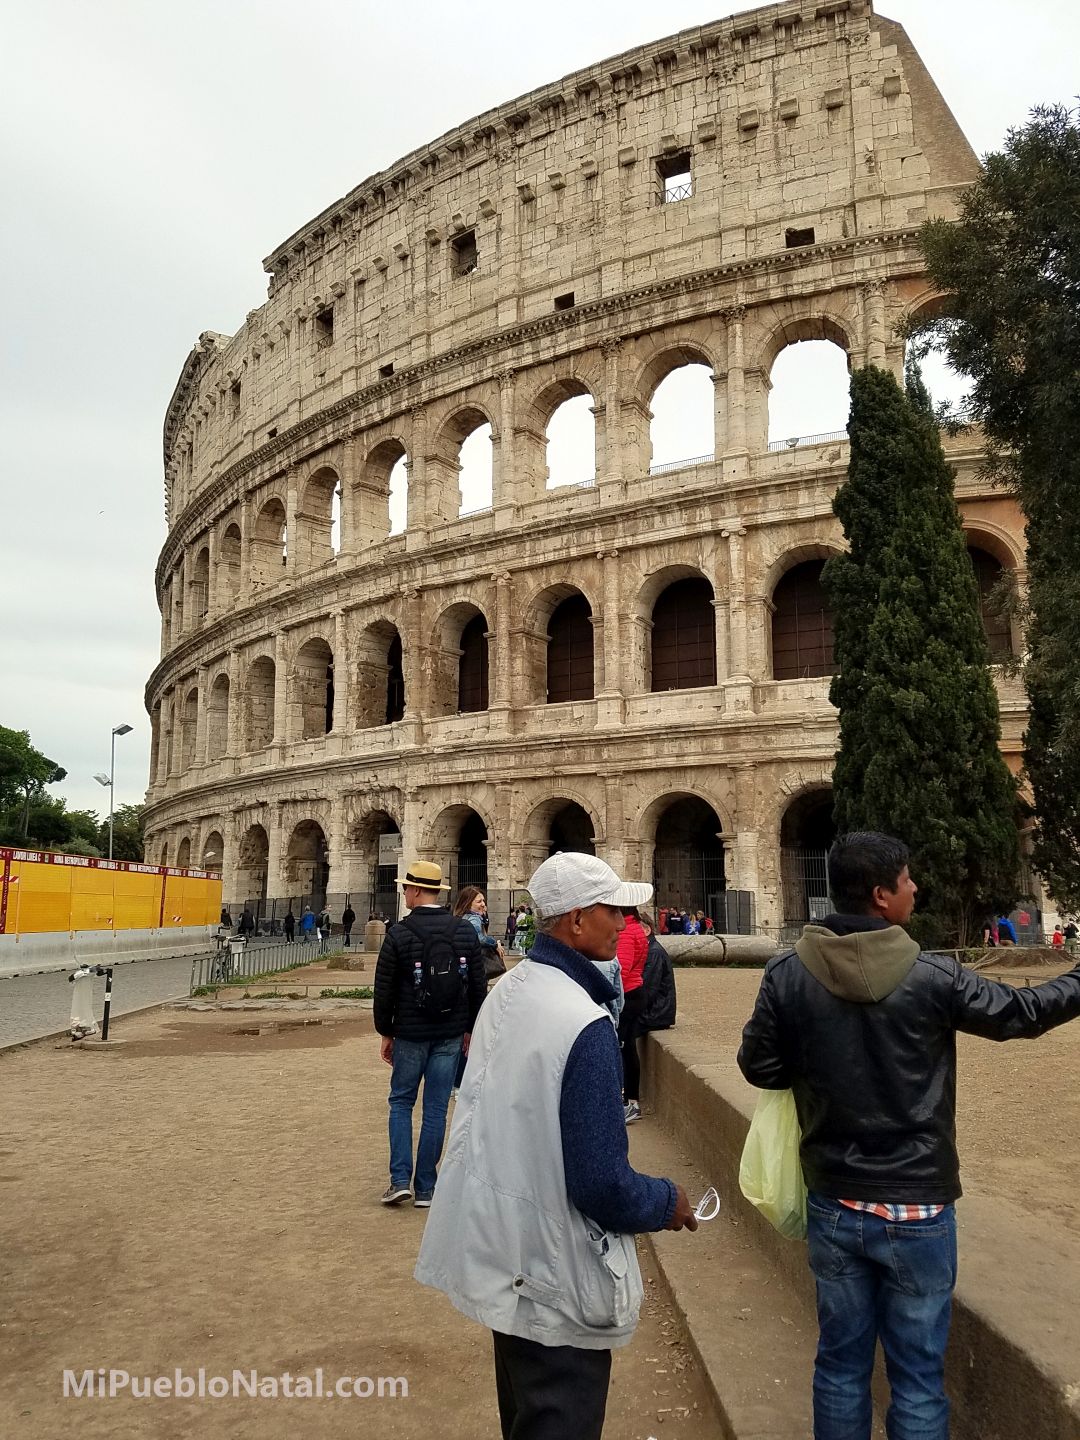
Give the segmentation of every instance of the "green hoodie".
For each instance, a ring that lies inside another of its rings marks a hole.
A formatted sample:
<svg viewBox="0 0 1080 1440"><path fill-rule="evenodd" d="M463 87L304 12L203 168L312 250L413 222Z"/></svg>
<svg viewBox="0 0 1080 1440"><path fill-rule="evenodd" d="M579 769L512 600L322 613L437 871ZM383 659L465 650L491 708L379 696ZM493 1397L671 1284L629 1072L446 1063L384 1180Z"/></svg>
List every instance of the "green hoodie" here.
<svg viewBox="0 0 1080 1440"><path fill-rule="evenodd" d="M855 1003L873 1003L883 1000L903 982L920 954L920 946L898 925L838 935L824 926L811 924L806 926L794 949L806 969L834 996Z"/></svg>

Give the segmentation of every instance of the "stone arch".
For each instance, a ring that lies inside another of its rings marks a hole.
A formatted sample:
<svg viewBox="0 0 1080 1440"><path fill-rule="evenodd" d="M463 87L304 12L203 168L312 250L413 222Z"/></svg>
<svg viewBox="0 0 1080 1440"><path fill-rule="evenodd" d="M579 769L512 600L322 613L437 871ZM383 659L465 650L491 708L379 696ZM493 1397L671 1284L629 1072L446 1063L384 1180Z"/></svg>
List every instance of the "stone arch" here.
<svg viewBox="0 0 1080 1440"><path fill-rule="evenodd" d="M359 635L355 649L355 664L356 728L361 729L376 727L401 720L405 712L405 688L402 641L397 627L388 619L382 618L368 624Z"/></svg>
<svg viewBox="0 0 1080 1440"><path fill-rule="evenodd" d="M714 686L717 681L715 596L711 582L702 574L691 574L671 579L657 594L650 611L648 632L649 650L647 669L650 690L654 692Z"/></svg>
<svg viewBox="0 0 1080 1440"><path fill-rule="evenodd" d="M191 868L191 842L190 837L186 836L179 841L177 852L176 867L182 869L186 869Z"/></svg>
<svg viewBox="0 0 1080 1440"><path fill-rule="evenodd" d="M353 487L350 503L357 518L357 536L359 545L364 548L381 543L387 536L403 533L416 517L410 514L409 458L406 446L398 436L393 435L379 441L367 454L360 468L359 479Z"/></svg>
<svg viewBox="0 0 1080 1440"><path fill-rule="evenodd" d="M849 359L860 351L857 325L854 318L811 302L812 312L780 318L761 334L756 351L748 368L757 368L769 375L781 351L795 344L808 341L827 341L839 347Z"/></svg>
<svg viewBox="0 0 1080 1440"><path fill-rule="evenodd" d="M295 565L301 570L313 569L334 558L333 525L336 498L340 492L340 475L332 466L320 465L306 479L300 489L293 536Z"/></svg>
<svg viewBox="0 0 1080 1440"><path fill-rule="evenodd" d="M244 696L244 746L247 751L258 751L270 745L275 737L276 664L273 658L266 654L254 659L249 666L243 692Z"/></svg>
<svg viewBox="0 0 1080 1440"><path fill-rule="evenodd" d="M210 686L207 698L206 733L206 755L208 760L216 760L225 757L228 748L231 689L229 676L223 672L216 676Z"/></svg>
<svg viewBox="0 0 1080 1440"><path fill-rule="evenodd" d="M198 550L194 560L190 584L190 614L193 621L204 619L208 613L209 607L210 579L210 553L208 544L203 544Z"/></svg>
<svg viewBox="0 0 1080 1440"><path fill-rule="evenodd" d="M221 876L224 857L224 837L220 830L215 829L210 831L204 839L201 858L201 868L209 874Z"/></svg>
<svg viewBox="0 0 1080 1440"><path fill-rule="evenodd" d="M196 742L198 723L199 695L198 689L193 686L187 690L183 703L181 715L181 742L180 746L181 772L186 772L194 766L196 759Z"/></svg>
<svg viewBox="0 0 1080 1440"><path fill-rule="evenodd" d="M566 485L593 484L597 471L597 430L595 421L596 393L589 381L574 373L562 373L548 380L524 407L514 435L515 459L519 480L525 493L539 495Z"/></svg>
<svg viewBox="0 0 1080 1440"><path fill-rule="evenodd" d="M433 629L430 710L436 716L487 710L489 697L488 626L484 613L474 602L461 600L454 602L441 612Z"/></svg>
<svg viewBox="0 0 1080 1440"><path fill-rule="evenodd" d="M521 830L522 841L538 857L536 863L560 850L578 850L595 855L597 844L603 841L603 831L598 814L585 796L560 786L560 793L549 797L536 804L527 815Z"/></svg>
<svg viewBox="0 0 1080 1440"><path fill-rule="evenodd" d="M320 636L311 636L297 648L292 664L290 706L293 738L310 739L325 736L333 729L335 708L334 655L330 644Z"/></svg>
<svg viewBox="0 0 1080 1440"><path fill-rule="evenodd" d="M169 864L169 845L167 839L161 843L159 866L167 868Z"/></svg>
<svg viewBox="0 0 1080 1440"><path fill-rule="evenodd" d="M978 591L980 619L989 650L992 664L1003 661L1014 655L1014 642L1012 620L1006 609L1003 582L1010 569L999 559L1000 549L990 549L968 540L967 553L972 566Z"/></svg>
<svg viewBox="0 0 1080 1440"><path fill-rule="evenodd" d="M718 809L699 793L671 790L655 798L642 814L640 831L647 851L651 840L651 871L657 909L675 905L684 913L702 911L711 918L717 928L725 928L726 915L721 897L726 889L724 845L724 822Z"/></svg>
<svg viewBox="0 0 1080 1440"><path fill-rule="evenodd" d="M689 365L703 365L711 374L722 373L726 366L725 358L715 351L712 345L698 337L686 336L667 332L649 337L642 347L645 352L631 385L631 392L643 407L649 407L657 389L674 371Z"/></svg>
<svg viewBox="0 0 1080 1440"><path fill-rule="evenodd" d="M529 598L523 607L523 622L516 639L524 677L524 693L529 704L552 703L551 664L552 624L558 610L576 597L582 602L588 614L589 634L587 647L583 642L576 647L577 661L575 672L578 683L573 688L582 692L573 696L567 694L563 698L592 699L595 693L595 673L596 649L593 631L593 619L596 613L595 599L587 587L576 583L548 581ZM583 641L583 631L577 639ZM583 653L588 650L587 662Z"/></svg>
<svg viewBox="0 0 1080 1440"><path fill-rule="evenodd" d="M238 848L234 899L240 903L266 901L268 890L269 838L263 824L255 823L248 826L241 836Z"/></svg>
<svg viewBox="0 0 1080 1440"><path fill-rule="evenodd" d="M271 496L263 504L256 515L249 543L250 562L249 566L250 582L253 587L277 584L284 576L287 551L287 516L285 506L279 497Z"/></svg>
<svg viewBox="0 0 1080 1440"><path fill-rule="evenodd" d="M285 883L291 899L295 898L300 906L307 905L316 913L325 905L329 872L329 854L325 832L319 822L309 818L298 822L291 831L285 851ZM299 916L301 910L293 910Z"/></svg>
<svg viewBox="0 0 1080 1440"><path fill-rule="evenodd" d="M779 818L779 841L783 939L794 939L806 923L821 919L829 910L826 857L836 832L832 816L832 786L825 781L806 785L788 798Z"/></svg>
<svg viewBox="0 0 1080 1440"><path fill-rule="evenodd" d="M445 519L492 508L494 489L494 463L493 448L498 438L497 424L492 415L481 403L471 400L453 411L438 427L426 469L428 484L435 489L435 513ZM467 453L463 462L462 449L471 440L470 450L476 450L476 456ZM485 436L492 444L487 448L482 447Z"/></svg>
<svg viewBox="0 0 1080 1440"><path fill-rule="evenodd" d="M241 583L242 533L238 523L232 520L225 528L222 534L219 547L218 564L219 573L222 577L222 589L231 600L235 600L239 595Z"/></svg>
<svg viewBox="0 0 1080 1440"><path fill-rule="evenodd" d="M443 807L428 828L426 842L421 848L440 864L454 892L466 885L477 885L486 892L488 885L488 847L493 833L488 819L482 811L471 803L456 802Z"/></svg>
<svg viewBox="0 0 1080 1440"><path fill-rule="evenodd" d="M396 917L398 910L397 874L401 835L399 818L386 806L374 806L352 820L347 832L346 873L350 902L362 922L371 913ZM383 859L383 837L397 837L394 859Z"/></svg>
<svg viewBox="0 0 1080 1440"><path fill-rule="evenodd" d="M773 333L773 343L781 342L768 368L768 445L795 449L791 442L823 436L846 437L850 403L850 378L852 346L850 335L824 316L789 323Z"/></svg>
<svg viewBox="0 0 1080 1440"><path fill-rule="evenodd" d="M722 434L718 433L717 403L715 377L726 369L701 343L689 340L675 343L669 340L643 365L638 382L638 392L649 417L649 445L650 469L655 473L668 469L679 469L684 462L700 462L714 457L722 445Z"/></svg>

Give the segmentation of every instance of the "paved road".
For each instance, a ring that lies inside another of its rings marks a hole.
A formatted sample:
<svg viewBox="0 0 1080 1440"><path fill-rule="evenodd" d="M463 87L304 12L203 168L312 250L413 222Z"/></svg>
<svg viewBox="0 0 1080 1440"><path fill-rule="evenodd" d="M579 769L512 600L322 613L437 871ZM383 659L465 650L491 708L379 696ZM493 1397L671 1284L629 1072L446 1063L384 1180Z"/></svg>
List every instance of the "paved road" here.
<svg viewBox="0 0 1080 1440"><path fill-rule="evenodd" d="M0 1046L32 1039L66 1028L70 1015L71 989L67 971L0 979ZM112 1016L123 1015L126 1011L188 995L192 963L189 956L118 964L114 967ZM94 1013L100 1023L103 1006L105 978L95 979Z"/></svg>

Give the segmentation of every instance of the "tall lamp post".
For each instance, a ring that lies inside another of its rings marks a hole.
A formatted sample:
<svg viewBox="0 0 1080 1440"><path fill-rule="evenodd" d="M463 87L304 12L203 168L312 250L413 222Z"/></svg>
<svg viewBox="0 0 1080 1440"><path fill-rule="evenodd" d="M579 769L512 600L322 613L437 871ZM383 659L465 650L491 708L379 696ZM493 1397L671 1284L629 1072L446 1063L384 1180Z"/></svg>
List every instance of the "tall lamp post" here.
<svg viewBox="0 0 1080 1440"><path fill-rule="evenodd" d="M111 734L110 769L108 776L97 772L93 778L100 784L109 789L110 795L108 860L113 859L114 794L115 756L115 745L116 737L125 735L131 732L132 726L125 724L113 727Z"/></svg>

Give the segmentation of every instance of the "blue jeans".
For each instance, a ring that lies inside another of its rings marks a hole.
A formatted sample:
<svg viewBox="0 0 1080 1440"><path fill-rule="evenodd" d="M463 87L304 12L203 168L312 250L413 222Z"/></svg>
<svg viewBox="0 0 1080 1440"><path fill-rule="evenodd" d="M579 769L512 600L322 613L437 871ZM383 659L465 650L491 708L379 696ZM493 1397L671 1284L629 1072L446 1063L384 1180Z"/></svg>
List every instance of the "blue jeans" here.
<svg viewBox="0 0 1080 1440"><path fill-rule="evenodd" d="M944 1360L957 1267L955 1213L951 1204L933 1219L890 1223L870 1213L851 1210L833 1199L810 1193L807 1204L809 1264L815 1276L820 1335L813 1384L815 1440L870 1440L872 1419L870 1387L877 1339L881 1340L892 1394L885 1427L890 1440L948 1440L949 1408L944 1389Z"/></svg>
<svg viewBox="0 0 1080 1440"><path fill-rule="evenodd" d="M414 1192L415 1196L430 1196L435 1189L437 1163L441 1153L444 1138L446 1114L461 1049L462 1036L434 1041L412 1041L395 1038L393 1044L393 1060L389 1101L390 1181L396 1186L409 1187L413 1181L412 1116L421 1081L424 1081L421 1128L417 1149Z"/></svg>

